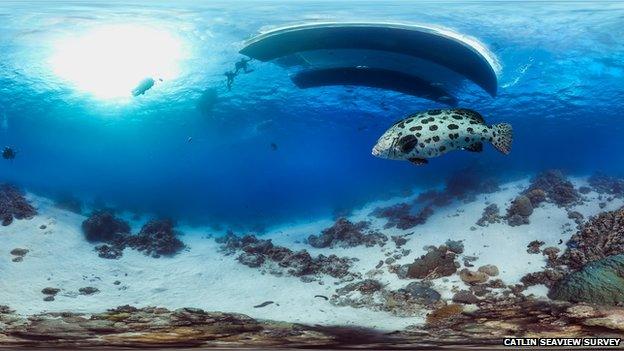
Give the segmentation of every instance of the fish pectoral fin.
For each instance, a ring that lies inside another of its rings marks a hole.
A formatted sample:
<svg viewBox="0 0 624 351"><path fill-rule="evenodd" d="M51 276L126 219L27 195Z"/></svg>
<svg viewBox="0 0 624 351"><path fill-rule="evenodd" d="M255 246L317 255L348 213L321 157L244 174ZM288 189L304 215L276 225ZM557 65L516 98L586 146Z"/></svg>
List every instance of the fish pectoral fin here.
<svg viewBox="0 0 624 351"><path fill-rule="evenodd" d="M483 150L483 144L480 142L476 142L464 148L464 150L471 152L482 152Z"/></svg>
<svg viewBox="0 0 624 351"><path fill-rule="evenodd" d="M408 161L416 165L423 165L428 164L428 160L423 158L409 158Z"/></svg>

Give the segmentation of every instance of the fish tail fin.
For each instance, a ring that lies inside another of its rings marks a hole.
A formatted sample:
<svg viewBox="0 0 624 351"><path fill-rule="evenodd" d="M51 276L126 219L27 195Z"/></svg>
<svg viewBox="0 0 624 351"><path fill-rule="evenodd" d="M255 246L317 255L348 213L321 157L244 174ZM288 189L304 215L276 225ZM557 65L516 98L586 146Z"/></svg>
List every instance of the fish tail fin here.
<svg viewBox="0 0 624 351"><path fill-rule="evenodd" d="M512 126L507 123L503 123L499 124L493 125L493 133L495 133L495 136L493 136L492 143L494 147L502 153L506 155L511 152L511 146L513 138L513 133Z"/></svg>

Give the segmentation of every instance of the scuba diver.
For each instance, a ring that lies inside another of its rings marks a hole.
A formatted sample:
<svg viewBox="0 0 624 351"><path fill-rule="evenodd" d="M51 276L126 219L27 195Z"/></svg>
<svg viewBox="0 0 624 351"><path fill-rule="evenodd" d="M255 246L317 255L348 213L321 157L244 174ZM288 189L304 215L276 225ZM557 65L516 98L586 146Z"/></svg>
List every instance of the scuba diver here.
<svg viewBox="0 0 624 351"><path fill-rule="evenodd" d="M228 71L223 74L226 76L227 80L227 85L228 91L231 91L232 86L234 81L234 79L237 75L237 73L232 71Z"/></svg>
<svg viewBox="0 0 624 351"><path fill-rule="evenodd" d="M5 147L2 152L2 157L7 160L11 160L15 159L16 153L13 149L9 147Z"/></svg>
<svg viewBox="0 0 624 351"><path fill-rule="evenodd" d="M248 73L253 72L253 69L249 69L248 62L252 61L250 60L252 59L246 59L244 58L239 61L235 63L235 73L238 74L241 69L242 71L243 69L244 73Z"/></svg>

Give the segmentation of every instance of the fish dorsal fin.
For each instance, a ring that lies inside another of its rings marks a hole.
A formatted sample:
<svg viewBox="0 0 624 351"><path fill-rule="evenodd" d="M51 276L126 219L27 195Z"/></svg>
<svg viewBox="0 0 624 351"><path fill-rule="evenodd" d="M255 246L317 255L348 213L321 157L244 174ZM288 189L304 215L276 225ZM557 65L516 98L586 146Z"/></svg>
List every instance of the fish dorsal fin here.
<svg viewBox="0 0 624 351"><path fill-rule="evenodd" d="M475 111L470 109L459 108L450 110L454 113L458 114L467 118L469 118L479 122L480 123L484 124L486 123L482 115Z"/></svg>
<svg viewBox="0 0 624 351"><path fill-rule="evenodd" d="M403 122L405 122L409 120L418 119L425 117L429 117L429 115L425 112L418 112L420 113L416 113L409 115L406 117L393 123L392 126L393 127L398 125Z"/></svg>
<svg viewBox="0 0 624 351"><path fill-rule="evenodd" d="M464 148L464 150L471 152L482 152L483 150L483 144L480 142L476 142Z"/></svg>

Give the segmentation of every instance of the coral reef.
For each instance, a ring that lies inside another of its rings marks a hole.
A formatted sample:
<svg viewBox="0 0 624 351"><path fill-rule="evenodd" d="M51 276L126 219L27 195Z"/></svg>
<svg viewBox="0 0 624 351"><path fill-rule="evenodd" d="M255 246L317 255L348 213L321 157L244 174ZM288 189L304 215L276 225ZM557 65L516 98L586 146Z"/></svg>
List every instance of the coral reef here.
<svg viewBox="0 0 624 351"><path fill-rule="evenodd" d="M253 268L263 267L270 273L276 275L280 275L285 272L291 275L299 277L311 277L322 274L326 274L336 278L347 279L352 279L358 275L348 272L352 265L353 260L348 258L342 258L335 255L320 255L316 257L312 257L306 250L302 250L295 252L285 247L274 245L270 239L259 239L252 235L247 235L240 237L230 232L224 236L216 239L218 243L222 244L221 250L227 254L232 254L242 251L237 258L240 263Z"/></svg>
<svg viewBox="0 0 624 351"><path fill-rule="evenodd" d="M402 266L398 273L400 277L422 279L433 279L441 277L453 275L459 267L459 263L455 261L456 256L462 252L453 252L447 245L441 245L438 247L431 247L427 253L414 261L413 263Z"/></svg>
<svg viewBox="0 0 624 351"><path fill-rule="evenodd" d="M567 243L567 248L558 261L559 264L567 266L574 270L580 269L589 262L599 260L612 255L624 254L624 207L614 211L600 213L598 216L592 218L575 234L571 238Z"/></svg>
<svg viewBox="0 0 624 351"><path fill-rule="evenodd" d="M102 242L106 244L96 246L95 250L101 258L112 259L116 259L122 256L124 248L129 247L135 249L155 258L174 255L186 247L176 236L180 234L174 230L173 223L169 220L152 220L145 224L137 235L131 235L128 223L115 217L110 211L96 211L87 219L82 224L82 229L88 242Z"/></svg>
<svg viewBox="0 0 624 351"><path fill-rule="evenodd" d="M585 302L606 305L614 305L624 303L624 254L613 256L589 263L579 271L571 273L556 283L549 292L548 296L553 299L574 302Z"/></svg>
<svg viewBox="0 0 624 351"><path fill-rule="evenodd" d="M513 201L510 207L507 211L507 216L506 216L509 226L516 226L524 224L529 224L529 217L533 212L533 206L530 199L526 196L520 195Z"/></svg>
<svg viewBox="0 0 624 351"><path fill-rule="evenodd" d="M341 288L336 290L330 299L330 303L337 306L348 306L356 308L366 308L377 311L383 311L388 312L394 315L405 317L419 315L424 309L433 307L437 305L440 299L440 294L431 287L430 283L424 282L412 282L403 288L396 290L388 290L379 281L372 279L368 279L348 284Z"/></svg>
<svg viewBox="0 0 624 351"><path fill-rule="evenodd" d="M12 185L4 184L0 184L0 219L2 226L7 226L11 224L14 219L30 219L38 213L33 206L31 206L25 198L22 192Z"/></svg>
<svg viewBox="0 0 624 351"><path fill-rule="evenodd" d="M499 207L495 204L490 204L484 209L481 218L475 223L478 225L484 227L490 224L496 223L500 222L500 211Z"/></svg>
<svg viewBox="0 0 624 351"><path fill-rule="evenodd" d="M375 231L364 232L369 228L369 223L364 221L356 223L351 222L345 218L339 218L332 227L324 229L319 236L311 235L307 238L307 242L312 246L317 248L336 247L354 247L360 245L364 245L369 247L375 245L384 246L388 239L387 236Z"/></svg>
<svg viewBox="0 0 624 351"><path fill-rule="evenodd" d="M106 211L94 211L82 224L82 229L86 239L90 242L111 242L124 236L129 235L130 231L130 227L127 222L124 221L115 217L112 212Z"/></svg>
<svg viewBox="0 0 624 351"><path fill-rule="evenodd" d="M143 226L138 234L126 237L126 245L132 248L143 252L147 255L157 258L162 255L167 256L173 255L185 248L184 244L177 237L178 233L174 230L172 221L168 220L152 220Z"/></svg>
<svg viewBox="0 0 624 351"><path fill-rule="evenodd" d="M472 271L466 268L463 268L459 273L460 279L465 283L469 285L474 285L484 283L489 279L489 275L481 271Z"/></svg>
<svg viewBox="0 0 624 351"><path fill-rule="evenodd" d="M527 246L527 252L531 254L536 254L540 253L540 247L545 244L545 242L537 240L532 240Z"/></svg>
<svg viewBox="0 0 624 351"><path fill-rule="evenodd" d="M526 195L537 190L543 191L546 195L546 200L551 202L559 206L564 207L582 202L580 194L578 192L570 181L566 179L562 172L557 170L547 170L533 178L529 187L524 193Z"/></svg>
<svg viewBox="0 0 624 351"><path fill-rule="evenodd" d="M193 308L183 308L175 310L153 307L136 308L131 306L123 306L101 313L85 314L68 312L39 314L28 316L19 315L6 306L0 306L0 345L9 348L25 347L32 348L38 347L59 349L83 347L147 348L184 347L211 348L296 348L319 349L413 349L450 348L459 345L499 345L503 337L532 338L583 338L618 337L624 330L624 308L615 306L603 307L559 301L555 302L525 298L508 298L476 302L479 308L468 310L457 304L439 306L427 316L427 325L413 326L401 331L386 333L354 327L316 326L259 320L240 314L205 311Z"/></svg>
<svg viewBox="0 0 624 351"><path fill-rule="evenodd" d="M576 211L570 211L566 214L569 219L573 219L577 226L581 226L584 222L584 217L580 212Z"/></svg>
<svg viewBox="0 0 624 351"><path fill-rule="evenodd" d="M607 194L612 195L616 197L624 197L624 179L617 178L608 176L600 173L596 173L589 177L588 182L591 188L592 188L597 192L601 194Z"/></svg>
<svg viewBox="0 0 624 351"><path fill-rule="evenodd" d="M386 218L388 221L384 228L396 227L399 229L406 230L425 223L427 220L434 212L430 205L423 207L418 213L414 214L411 213L412 207L406 203L403 203L383 208L378 208L373 211L372 215L379 218Z"/></svg>

